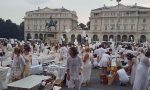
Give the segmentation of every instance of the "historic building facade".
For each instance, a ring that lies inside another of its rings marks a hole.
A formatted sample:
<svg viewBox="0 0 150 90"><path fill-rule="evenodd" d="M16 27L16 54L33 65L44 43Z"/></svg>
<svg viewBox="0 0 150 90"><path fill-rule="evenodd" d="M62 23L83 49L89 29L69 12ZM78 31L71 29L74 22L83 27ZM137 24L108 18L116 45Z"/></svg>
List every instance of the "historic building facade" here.
<svg viewBox="0 0 150 90"><path fill-rule="evenodd" d="M51 9L47 7L46 7L42 9L38 8L38 10L30 11L26 12L26 14L24 18L24 29L25 31L24 36L25 40L34 39L40 39L44 41L53 42L59 42L59 41L62 35L65 39L66 38L65 40L70 39L69 36L67 39L66 30L69 29L72 31L77 29L77 19L78 19L77 15L75 11L71 11L64 8L63 7L58 9Z"/></svg>
<svg viewBox="0 0 150 90"><path fill-rule="evenodd" d="M60 41L71 42L73 43L77 38L77 42L82 43L84 38L84 40L93 41L109 41L111 40L119 42L125 41L126 42L141 42L150 41L150 8L146 7L137 6L137 4L136 4L132 6L127 6L120 4L119 4L115 6L110 6L108 7L104 5L104 7L99 8L91 10L90 18L90 30L80 30L77 25L78 23L77 19L78 19L77 15L75 11L68 10L62 7L63 8L57 9L51 9L47 7L46 7L42 9L38 8L37 10L31 11L26 12L26 14L24 18L25 34L25 40L30 39L40 39L51 43L52 42L58 42ZM87 40L85 37L89 37ZM64 40L62 38L63 36Z"/></svg>
<svg viewBox="0 0 150 90"><path fill-rule="evenodd" d="M150 8L145 7L137 6L137 4L136 4L132 6L126 6L121 4L117 4L119 5L113 6L108 7L104 5L104 7L95 9L91 11L90 20L90 28L91 32L95 33L95 37L101 41L111 41L109 40L118 41L124 41L129 42L127 41L141 42L145 42L146 40L150 41Z"/></svg>

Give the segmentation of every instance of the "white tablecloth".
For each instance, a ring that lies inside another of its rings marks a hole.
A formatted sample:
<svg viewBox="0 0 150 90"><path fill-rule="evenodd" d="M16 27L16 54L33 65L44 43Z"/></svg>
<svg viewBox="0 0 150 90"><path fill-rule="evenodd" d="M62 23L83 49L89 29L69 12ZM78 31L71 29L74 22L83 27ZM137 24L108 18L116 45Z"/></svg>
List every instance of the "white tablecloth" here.
<svg viewBox="0 0 150 90"><path fill-rule="evenodd" d="M5 89L7 88L8 80L10 76L10 70L12 70L8 67L0 67L0 90Z"/></svg>
<svg viewBox="0 0 150 90"><path fill-rule="evenodd" d="M33 63L33 65L37 65L38 63L37 62L40 62L42 64L42 63L47 63L50 62L50 61L55 59L55 55L49 54L49 55L43 54L42 52L40 55L36 55L36 54L34 54L32 55L32 63ZM36 62L36 63L35 62Z"/></svg>
<svg viewBox="0 0 150 90"><path fill-rule="evenodd" d="M12 83L8 84L9 87L21 88L26 89L31 89L36 86L40 84L42 80L48 79L51 77L47 76L36 75L33 75L29 76L25 78ZM10 88L10 90L11 90L11 89Z"/></svg>
<svg viewBox="0 0 150 90"><path fill-rule="evenodd" d="M66 67L55 65L50 65L47 67L47 71L54 74L55 76L56 74L56 78L59 79L64 79L64 78L66 71Z"/></svg>
<svg viewBox="0 0 150 90"><path fill-rule="evenodd" d="M42 64L38 65L32 66L29 68L31 69L30 73L31 75L38 74L42 73L43 69Z"/></svg>

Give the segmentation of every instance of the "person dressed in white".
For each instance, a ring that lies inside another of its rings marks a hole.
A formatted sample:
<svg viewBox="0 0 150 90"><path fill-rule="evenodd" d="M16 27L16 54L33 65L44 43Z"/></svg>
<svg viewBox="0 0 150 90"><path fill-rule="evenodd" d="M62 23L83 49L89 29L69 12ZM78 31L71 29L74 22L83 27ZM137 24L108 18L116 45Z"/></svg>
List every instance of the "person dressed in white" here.
<svg viewBox="0 0 150 90"><path fill-rule="evenodd" d="M104 54L103 55L98 65L101 67L107 67L111 64L112 56L111 58L112 49L108 49L110 50Z"/></svg>
<svg viewBox="0 0 150 90"><path fill-rule="evenodd" d="M48 53L49 52L47 43L45 43L43 47L42 45L43 51L43 53L47 55Z"/></svg>
<svg viewBox="0 0 150 90"><path fill-rule="evenodd" d="M78 47L79 57L83 58L82 57L83 53L83 49L82 45L79 45Z"/></svg>
<svg viewBox="0 0 150 90"><path fill-rule="evenodd" d="M68 50L65 44L63 44L60 49L59 52L60 52L60 56L64 63L66 62L68 55Z"/></svg>
<svg viewBox="0 0 150 90"><path fill-rule="evenodd" d="M133 88L133 90L147 90L148 88L147 83L148 85L148 69L150 65L149 61L150 55L150 48L145 54L145 56L143 56L140 58L140 62L137 67L136 72L134 83Z"/></svg>
<svg viewBox="0 0 150 90"><path fill-rule="evenodd" d="M127 84L129 81L129 77L126 72L125 69L124 69L120 67L118 67L117 75L119 76L119 81L123 84Z"/></svg>
<svg viewBox="0 0 150 90"><path fill-rule="evenodd" d="M104 53L105 55L106 51L104 48L104 45L99 45L98 54L98 60L100 61Z"/></svg>
<svg viewBox="0 0 150 90"><path fill-rule="evenodd" d="M111 58L112 49L108 49L110 50L104 54L103 55L98 65L98 66L102 68L102 73L106 75L107 73L107 67L109 67L111 65L112 57Z"/></svg>
<svg viewBox="0 0 150 90"><path fill-rule="evenodd" d="M12 69L12 80L15 80L13 81L18 80L22 78L23 78L23 74L25 70L25 66L26 66L25 60L21 54L20 48L16 47L14 50L14 55L13 53L12 60L13 60L12 63L11 67Z"/></svg>
<svg viewBox="0 0 150 90"><path fill-rule="evenodd" d="M99 46L96 46L98 47L94 50L94 54L98 55L99 53Z"/></svg>
<svg viewBox="0 0 150 90"><path fill-rule="evenodd" d="M95 53L93 56L93 62L92 63L94 68L98 67L98 63L97 56Z"/></svg>
<svg viewBox="0 0 150 90"><path fill-rule="evenodd" d="M89 81L90 81L91 74L91 70L92 66L91 61L92 55L90 53L90 48L86 47L85 50L85 54L83 56L83 82L84 86L87 86Z"/></svg>
<svg viewBox="0 0 150 90"><path fill-rule="evenodd" d="M136 51L132 51L132 53L135 57L132 58L132 63L131 74L130 81L131 85L133 85L135 78L136 70L138 63L137 57L139 54L140 53Z"/></svg>
<svg viewBox="0 0 150 90"><path fill-rule="evenodd" d="M44 45L45 47L44 43L41 43L41 50L39 51L43 52L44 50Z"/></svg>
<svg viewBox="0 0 150 90"><path fill-rule="evenodd" d="M67 78L68 86L68 90L80 90L81 86L81 85L82 79L81 81L82 75L82 61L80 57L78 55L78 51L76 47L71 47L69 50L70 57L67 59Z"/></svg>
<svg viewBox="0 0 150 90"><path fill-rule="evenodd" d="M13 49L12 45L9 43L7 45L7 49L8 51L12 51Z"/></svg>

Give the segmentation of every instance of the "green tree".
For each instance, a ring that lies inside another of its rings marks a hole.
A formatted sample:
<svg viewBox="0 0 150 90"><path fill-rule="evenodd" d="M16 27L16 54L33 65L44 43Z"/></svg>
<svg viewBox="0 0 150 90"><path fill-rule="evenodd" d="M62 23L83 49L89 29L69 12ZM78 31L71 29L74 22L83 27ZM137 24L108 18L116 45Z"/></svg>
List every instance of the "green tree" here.
<svg viewBox="0 0 150 90"><path fill-rule="evenodd" d="M77 26L81 26L79 27L82 28L83 31L86 27L86 25L82 23L81 23Z"/></svg>
<svg viewBox="0 0 150 90"><path fill-rule="evenodd" d="M1 18L0 19L0 38L8 38L6 39L15 38L21 40L23 39L24 33L23 34L24 30L24 25L22 22L20 25L16 25L18 24L12 22L10 19L6 20L6 21Z"/></svg>

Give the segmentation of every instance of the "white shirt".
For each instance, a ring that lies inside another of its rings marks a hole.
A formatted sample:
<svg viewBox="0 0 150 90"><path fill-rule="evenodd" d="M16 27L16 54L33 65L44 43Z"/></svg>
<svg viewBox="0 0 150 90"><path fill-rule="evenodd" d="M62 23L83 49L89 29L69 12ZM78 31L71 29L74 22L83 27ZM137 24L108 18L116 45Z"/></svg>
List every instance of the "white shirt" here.
<svg viewBox="0 0 150 90"><path fill-rule="evenodd" d="M119 79L120 81L125 83L129 81L129 77L124 69L121 69L117 71L118 76L119 74Z"/></svg>
<svg viewBox="0 0 150 90"><path fill-rule="evenodd" d="M67 57L68 53L68 49L65 47L61 47L60 50L60 55L64 57Z"/></svg>
<svg viewBox="0 0 150 90"><path fill-rule="evenodd" d="M112 57L111 56L107 54L103 54L103 55L98 65L101 67L108 67L108 63L112 60Z"/></svg>
<svg viewBox="0 0 150 90"><path fill-rule="evenodd" d="M106 51L104 50L106 49L101 48L98 49L99 53L98 56L102 57L103 55L103 53L104 55Z"/></svg>
<svg viewBox="0 0 150 90"><path fill-rule="evenodd" d="M99 49L95 49L97 50L94 50L94 54L99 55Z"/></svg>

